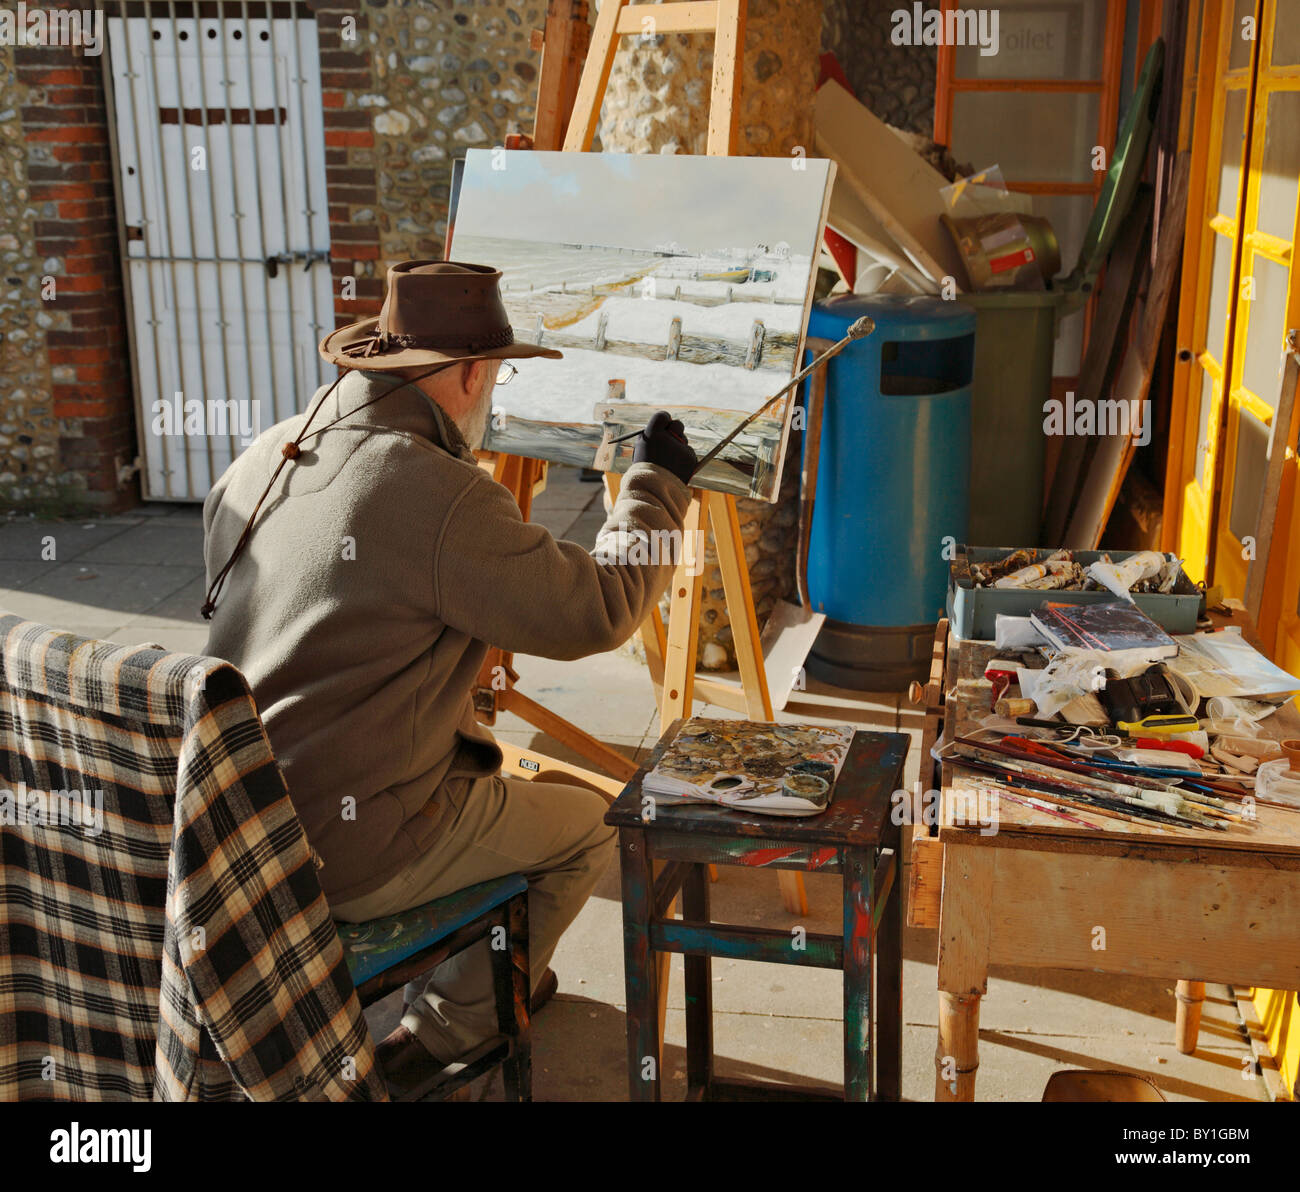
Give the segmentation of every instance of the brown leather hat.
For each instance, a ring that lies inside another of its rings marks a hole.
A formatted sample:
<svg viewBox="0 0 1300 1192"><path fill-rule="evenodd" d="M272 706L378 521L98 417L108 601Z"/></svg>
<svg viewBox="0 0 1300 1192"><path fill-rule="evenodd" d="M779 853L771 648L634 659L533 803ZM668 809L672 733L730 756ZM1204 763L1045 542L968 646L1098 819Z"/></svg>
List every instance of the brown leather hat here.
<svg viewBox="0 0 1300 1192"><path fill-rule="evenodd" d="M320 354L327 361L346 368L385 370L415 367L458 359L545 357L562 358L559 351L516 341L499 292L500 271L490 266L448 261L414 261L401 262L388 270L386 296L379 316L342 327L326 336L319 345Z"/></svg>

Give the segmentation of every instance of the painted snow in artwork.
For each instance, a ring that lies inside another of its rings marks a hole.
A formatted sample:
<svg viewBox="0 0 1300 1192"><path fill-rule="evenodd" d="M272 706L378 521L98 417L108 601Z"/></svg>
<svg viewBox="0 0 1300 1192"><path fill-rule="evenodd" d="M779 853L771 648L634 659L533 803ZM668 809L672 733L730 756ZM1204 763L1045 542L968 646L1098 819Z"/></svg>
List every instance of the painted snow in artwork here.
<svg viewBox="0 0 1300 1192"><path fill-rule="evenodd" d="M466 158L451 246L452 259L494 265L502 270L502 294L517 340L558 348L565 358L517 360L519 376L494 393L494 416L484 445L490 450L620 471L631 462L631 442L596 454L602 443L640 428L656 408L674 411L700 457L792 377L806 321L832 166L823 160L469 150ZM699 487L774 499L794 398L778 401L694 479Z"/></svg>

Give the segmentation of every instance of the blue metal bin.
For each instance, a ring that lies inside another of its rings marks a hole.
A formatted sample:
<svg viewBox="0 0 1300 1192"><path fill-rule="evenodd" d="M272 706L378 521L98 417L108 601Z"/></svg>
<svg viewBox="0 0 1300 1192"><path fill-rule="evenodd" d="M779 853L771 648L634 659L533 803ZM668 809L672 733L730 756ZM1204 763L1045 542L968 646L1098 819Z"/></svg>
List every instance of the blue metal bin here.
<svg viewBox="0 0 1300 1192"><path fill-rule="evenodd" d="M814 304L808 336L835 341L863 314L875 320L875 332L845 348L829 365L807 579L811 607L829 618L808 659L808 673L826 681L860 690L896 690L928 672L934 621L943 615L950 563L956 544L964 542L968 529L971 439L971 382L976 318L967 306L926 296L844 295Z"/></svg>

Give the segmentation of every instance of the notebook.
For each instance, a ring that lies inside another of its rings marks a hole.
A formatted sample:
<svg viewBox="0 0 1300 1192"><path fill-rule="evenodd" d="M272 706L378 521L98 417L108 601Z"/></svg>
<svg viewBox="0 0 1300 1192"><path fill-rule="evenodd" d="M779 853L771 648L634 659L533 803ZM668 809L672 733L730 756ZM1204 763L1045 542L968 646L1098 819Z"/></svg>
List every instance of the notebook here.
<svg viewBox="0 0 1300 1192"><path fill-rule="evenodd" d="M1030 613L1031 620L1040 633L1058 650L1077 650L1122 653L1128 651L1138 651L1153 660L1175 657L1180 647L1165 631L1134 604L1126 602L1114 602L1041 608Z"/></svg>

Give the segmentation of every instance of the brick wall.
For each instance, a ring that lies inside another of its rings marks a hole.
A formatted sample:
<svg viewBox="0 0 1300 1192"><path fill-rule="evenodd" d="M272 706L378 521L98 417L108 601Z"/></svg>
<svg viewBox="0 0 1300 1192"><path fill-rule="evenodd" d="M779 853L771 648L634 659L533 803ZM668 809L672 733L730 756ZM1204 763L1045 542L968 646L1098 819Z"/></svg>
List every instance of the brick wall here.
<svg viewBox="0 0 1300 1192"><path fill-rule="evenodd" d="M119 471L136 457L123 285L119 259L101 60L69 47L43 46L14 48L14 78L19 89L35 247L47 278L45 295L35 297L48 317L46 337L50 378L49 406L58 428L59 468L50 480L61 502L111 509L136 501L136 485L119 482Z"/></svg>
<svg viewBox="0 0 1300 1192"><path fill-rule="evenodd" d="M336 326L377 314L383 298L384 272L380 265L379 230L374 218L379 203L375 163L375 136L370 108L357 106L357 97L371 89L374 75L366 6L361 0L321 0L311 5L316 13L321 63L322 101L324 112L326 181L331 240L331 256Z"/></svg>

